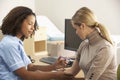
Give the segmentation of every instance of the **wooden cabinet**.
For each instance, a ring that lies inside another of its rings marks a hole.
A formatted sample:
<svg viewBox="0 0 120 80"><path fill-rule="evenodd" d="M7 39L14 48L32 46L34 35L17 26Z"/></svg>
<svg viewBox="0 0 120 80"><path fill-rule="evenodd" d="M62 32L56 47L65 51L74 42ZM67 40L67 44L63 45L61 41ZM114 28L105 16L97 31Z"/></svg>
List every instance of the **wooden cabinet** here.
<svg viewBox="0 0 120 80"><path fill-rule="evenodd" d="M36 32L35 30L35 34L32 38L26 39L24 41L24 46L25 52L28 54L26 55L34 56L41 55L39 56L45 55L46 57L47 53L47 45L46 44L47 42L46 29L45 27L39 27L39 28Z"/></svg>

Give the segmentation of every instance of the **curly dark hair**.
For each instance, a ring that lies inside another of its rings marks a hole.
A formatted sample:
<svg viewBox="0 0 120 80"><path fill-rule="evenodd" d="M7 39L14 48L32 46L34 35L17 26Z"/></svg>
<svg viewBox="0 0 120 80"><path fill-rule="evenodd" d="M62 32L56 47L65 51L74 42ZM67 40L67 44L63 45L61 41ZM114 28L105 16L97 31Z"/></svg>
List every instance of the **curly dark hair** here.
<svg viewBox="0 0 120 80"><path fill-rule="evenodd" d="M8 16L4 17L3 22L1 28L3 34L5 35L9 35L16 36L19 31L20 33L22 23L24 20L25 19L30 15L34 15L36 17L35 13L29 8L27 7L21 6L19 6L14 8L6 15ZM34 30L32 35L31 36L34 34L36 29L37 29L37 21L35 20L34 28L35 30ZM20 39L24 40L25 37L24 36Z"/></svg>

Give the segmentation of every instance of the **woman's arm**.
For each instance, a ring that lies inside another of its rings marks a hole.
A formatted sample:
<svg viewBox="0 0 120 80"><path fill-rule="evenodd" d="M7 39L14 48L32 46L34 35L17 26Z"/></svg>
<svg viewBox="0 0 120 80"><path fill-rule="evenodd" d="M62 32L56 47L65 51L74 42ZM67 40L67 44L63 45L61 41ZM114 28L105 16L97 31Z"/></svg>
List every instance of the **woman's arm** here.
<svg viewBox="0 0 120 80"><path fill-rule="evenodd" d="M15 71L14 71L16 75L17 75L21 78L23 79L21 80L45 80L54 79L58 79L56 78L63 80L61 79L67 76L64 76L64 72L61 71L57 72L43 72L38 70L36 71L29 71L25 69L27 68L23 67L19 69Z"/></svg>
<svg viewBox="0 0 120 80"><path fill-rule="evenodd" d="M65 72L65 74L72 74L74 76L81 70L79 66L79 63L77 59L75 59L75 61L73 63L72 67L70 69L66 69Z"/></svg>
<svg viewBox="0 0 120 80"><path fill-rule="evenodd" d="M64 68L66 65L66 60L59 58L58 58L54 64L50 65L46 65L42 66L44 65L39 65L29 64L28 67L29 72L30 71L34 71L38 70L43 71L50 71L55 70L60 68Z"/></svg>
<svg viewBox="0 0 120 80"><path fill-rule="evenodd" d="M55 66L56 65L39 65L29 64L28 67L28 71L34 71L38 70L43 71L51 71L56 69Z"/></svg>

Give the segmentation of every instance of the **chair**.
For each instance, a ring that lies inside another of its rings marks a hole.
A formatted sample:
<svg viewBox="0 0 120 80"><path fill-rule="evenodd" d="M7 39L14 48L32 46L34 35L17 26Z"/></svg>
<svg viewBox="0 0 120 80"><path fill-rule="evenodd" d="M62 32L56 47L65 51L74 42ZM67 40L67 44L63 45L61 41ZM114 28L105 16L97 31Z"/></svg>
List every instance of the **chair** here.
<svg viewBox="0 0 120 80"><path fill-rule="evenodd" d="M120 80L120 63L117 70L117 80Z"/></svg>

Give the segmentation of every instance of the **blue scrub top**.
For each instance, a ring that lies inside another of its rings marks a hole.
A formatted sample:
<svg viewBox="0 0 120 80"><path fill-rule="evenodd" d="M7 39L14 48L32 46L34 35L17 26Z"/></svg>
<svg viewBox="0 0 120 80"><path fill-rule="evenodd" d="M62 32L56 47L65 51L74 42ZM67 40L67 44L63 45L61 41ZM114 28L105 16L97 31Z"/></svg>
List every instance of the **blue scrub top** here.
<svg viewBox="0 0 120 80"><path fill-rule="evenodd" d="M31 63L30 59L28 58L25 52L23 47L23 43L20 39L15 36L6 35L1 41L0 44L0 80L9 80L7 79L12 80L21 80L20 77L19 77L13 72L16 70L22 67L26 67L27 70L27 65Z"/></svg>

